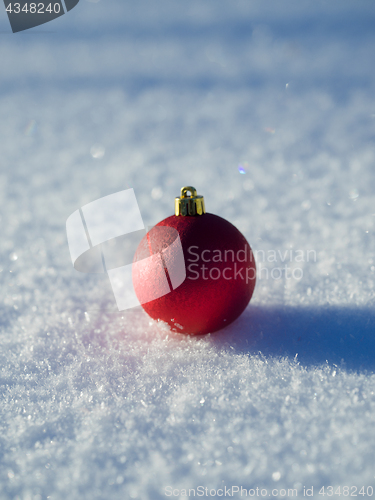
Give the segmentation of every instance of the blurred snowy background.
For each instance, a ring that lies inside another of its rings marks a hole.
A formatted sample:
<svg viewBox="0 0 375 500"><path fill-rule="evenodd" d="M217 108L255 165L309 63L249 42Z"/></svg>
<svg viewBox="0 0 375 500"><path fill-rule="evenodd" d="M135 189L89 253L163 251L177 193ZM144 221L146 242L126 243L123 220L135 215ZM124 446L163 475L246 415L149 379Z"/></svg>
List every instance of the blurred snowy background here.
<svg viewBox="0 0 375 500"><path fill-rule="evenodd" d="M5 500L166 499L165 488L230 487L283 489L313 487L316 499L321 486L342 486L375 486L374 453L375 442L374 239L375 201L375 7L373 1L214 0L81 1L69 14L32 30L12 35L5 9L0 10L0 188L1 192L0 291L0 498ZM71 266L64 225L71 212L92 200L133 186L146 224L153 225L173 212L173 202L182 185L194 185L205 197L207 210L227 218L243 232L255 251L278 252L278 262L257 262L270 270L281 265L285 252L316 251L316 260L288 263L303 270L302 279L259 279L251 304L237 322L212 336L192 338L172 334L150 320L140 309L116 313L107 278L79 274Z"/></svg>

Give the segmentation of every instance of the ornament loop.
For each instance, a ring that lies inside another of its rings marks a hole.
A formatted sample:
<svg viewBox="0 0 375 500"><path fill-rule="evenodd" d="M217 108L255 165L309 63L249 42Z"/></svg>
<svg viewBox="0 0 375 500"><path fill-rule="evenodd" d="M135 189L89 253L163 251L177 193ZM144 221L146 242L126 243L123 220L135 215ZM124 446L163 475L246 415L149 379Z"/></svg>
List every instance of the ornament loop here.
<svg viewBox="0 0 375 500"><path fill-rule="evenodd" d="M187 193L189 192L191 193L190 197L197 197L197 191L194 187L190 186L186 186L188 187L182 187L181 190L181 198L185 198L188 197Z"/></svg>
<svg viewBox="0 0 375 500"><path fill-rule="evenodd" d="M203 196L197 194L197 190L191 186L181 187L181 196L175 198L175 216L189 216L202 215L206 213L205 207L204 200ZM190 195L186 194L190 191Z"/></svg>

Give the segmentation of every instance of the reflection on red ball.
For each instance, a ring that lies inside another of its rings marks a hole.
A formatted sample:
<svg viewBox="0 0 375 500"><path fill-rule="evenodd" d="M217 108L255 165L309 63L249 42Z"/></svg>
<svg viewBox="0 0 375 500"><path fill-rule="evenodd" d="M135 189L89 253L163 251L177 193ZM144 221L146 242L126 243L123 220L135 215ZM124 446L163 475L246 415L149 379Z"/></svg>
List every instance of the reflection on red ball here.
<svg viewBox="0 0 375 500"><path fill-rule="evenodd" d="M171 216L162 221L145 236L139 245L133 261L139 261L153 254L161 252L171 244L171 238L158 228L169 227L177 229L182 245L186 269L186 278L181 285L165 295L158 293L158 287L162 286L160 280L155 278L157 272L153 261L149 258L149 264L143 265L141 271L133 265L133 283L136 294L145 311L154 319L168 323L173 331L190 334L203 334L216 331L231 323L244 311L252 296L256 281L256 268L253 253L245 238L236 227L221 217L208 213L198 216ZM170 286L171 284L166 265L164 269ZM151 295L162 297L146 302Z"/></svg>

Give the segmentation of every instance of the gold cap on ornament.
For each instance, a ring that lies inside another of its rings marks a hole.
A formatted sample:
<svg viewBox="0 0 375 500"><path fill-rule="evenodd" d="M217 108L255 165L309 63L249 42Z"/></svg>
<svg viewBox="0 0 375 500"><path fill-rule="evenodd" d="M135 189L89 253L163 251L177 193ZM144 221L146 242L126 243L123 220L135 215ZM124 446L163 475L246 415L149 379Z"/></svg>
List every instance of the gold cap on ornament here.
<svg viewBox="0 0 375 500"><path fill-rule="evenodd" d="M190 186L185 187L181 188L181 196L175 198L175 216L189 216L202 215L206 213L204 201L204 197L200 195L197 195L197 191L194 187ZM187 194L190 193L190 195Z"/></svg>

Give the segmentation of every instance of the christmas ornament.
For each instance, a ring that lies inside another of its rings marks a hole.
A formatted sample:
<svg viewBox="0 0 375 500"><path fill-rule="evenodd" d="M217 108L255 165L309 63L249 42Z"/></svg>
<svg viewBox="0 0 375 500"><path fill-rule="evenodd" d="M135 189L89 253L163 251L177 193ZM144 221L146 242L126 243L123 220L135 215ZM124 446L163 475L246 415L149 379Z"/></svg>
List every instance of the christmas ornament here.
<svg viewBox="0 0 375 500"><path fill-rule="evenodd" d="M135 292L145 311L154 319L168 323L173 331L190 334L203 334L216 331L230 324L244 311L252 296L256 281L256 267L253 253L246 239L234 225L220 217L206 212L203 196L198 196L195 187L188 186L181 189L181 196L175 199L175 215L166 218L149 231L140 243L135 253L134 262L144 264L133 266L133 283ZM171 272L178 265L184 266L181 272L186 272L186 279L174 280L175 271ZM154 260L149 255L160 258L164 264L156 268ZM165 292L166 278L169 285L169 293ZM185 263L181 259L181 244L182 248ZM176 234L180 241L176 245ZM153 300L149 297L159 297ZM173 286L175 280L177 286Z"/></svg>

